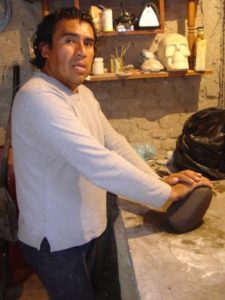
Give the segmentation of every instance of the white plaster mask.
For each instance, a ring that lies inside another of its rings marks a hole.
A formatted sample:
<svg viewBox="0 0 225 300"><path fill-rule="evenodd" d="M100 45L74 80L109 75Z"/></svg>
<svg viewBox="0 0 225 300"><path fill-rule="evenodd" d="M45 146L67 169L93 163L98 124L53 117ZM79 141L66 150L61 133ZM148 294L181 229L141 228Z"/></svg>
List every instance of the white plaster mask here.
<svg viewBox="0 0 225 300"><path fill-rule="evenodd" d="M175 33L169 33L160 41L158 49L158 57L161 62L168 71L172 71L187 70L189 69L188 58L189 55L190 57L190 51L188 45L187 39L183 36L179 34Z"/></svg>

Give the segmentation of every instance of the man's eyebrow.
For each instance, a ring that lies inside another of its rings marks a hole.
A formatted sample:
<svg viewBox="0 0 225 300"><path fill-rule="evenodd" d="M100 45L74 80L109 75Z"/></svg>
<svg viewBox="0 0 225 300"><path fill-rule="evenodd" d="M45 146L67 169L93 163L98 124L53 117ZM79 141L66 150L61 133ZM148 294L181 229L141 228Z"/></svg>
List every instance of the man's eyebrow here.
<svg viewBox="0 0 225 300"><path fill-rule="evenodd" d="M65 37L63 36L68 36L68 35L77 37L78 35L78 34L71 32L65 32L65 34L64 32L62 36Z"/></svg>
<svg viewBox="0 0 225 300"><path fill-rule="evenodd" d="M75 33L71 32L66 32L61 36L63 37L68 36L79 37L79 35ZM91 37L86 36L85 38L84 36L84 39L92 42L95 43L95 39Z"/></svg>

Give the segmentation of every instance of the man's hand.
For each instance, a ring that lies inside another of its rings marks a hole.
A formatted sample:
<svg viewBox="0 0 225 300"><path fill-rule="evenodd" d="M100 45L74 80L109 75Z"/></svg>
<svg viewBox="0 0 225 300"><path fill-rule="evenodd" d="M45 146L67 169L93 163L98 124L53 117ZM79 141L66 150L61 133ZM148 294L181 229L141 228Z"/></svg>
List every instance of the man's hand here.
<svg viewBox="0 0 225 300"><path fill-rule="evenodd" d="M191 170L185 170L183 171L171 174L163 178L162 180L168 184L172 186L177 184L178 183L185 183L189 185L191 185L194 183L200 182L202 178L203 177L201 173L195 172Z"/></svg>
<svg viewBox="0 0 225 300"><path fill-rule="evenodd" d="M168 200L173 201L177 201L181 199L189 194L196 188L200 186L206 186L210 188L212 188L212 183L206 178L202 176L201 176L198 181L194 181L194 179L192 183L180 182L179 182L176 184L171 186L172 190L169 198L168 199Z"/></svg>

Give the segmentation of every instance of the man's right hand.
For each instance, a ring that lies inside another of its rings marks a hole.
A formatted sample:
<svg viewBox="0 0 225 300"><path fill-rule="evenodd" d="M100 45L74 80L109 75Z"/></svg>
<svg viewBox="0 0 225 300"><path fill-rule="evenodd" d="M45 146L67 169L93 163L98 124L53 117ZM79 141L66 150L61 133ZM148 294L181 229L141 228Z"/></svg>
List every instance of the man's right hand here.
<svg viewBox="0 0 225 300"><path fill-rule="evenodd" d="M172 185L171 188L172 190L169 198L167 199L170 201L178 201L183 198L189 194L196 188L200 186L206 186L210 188L212 188L212 184L210 180L202 176L200 180L197 182L194 181L192 184L189 184L180 182L175 185Z"/></svg>

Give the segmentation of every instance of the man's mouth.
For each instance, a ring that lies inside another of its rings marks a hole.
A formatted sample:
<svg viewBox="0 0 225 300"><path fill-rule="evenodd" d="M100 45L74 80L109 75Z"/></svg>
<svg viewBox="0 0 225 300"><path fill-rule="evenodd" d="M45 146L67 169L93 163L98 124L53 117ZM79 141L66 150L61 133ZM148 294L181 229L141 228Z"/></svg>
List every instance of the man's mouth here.
<svg viewBox="0 0 225 300"><path fill-rule="evenodd" d="M77 64L73 64L72 67L72 68L82 72L86 71L86 69L87 69L85 64L79 63L75 63Z"/></svg>

